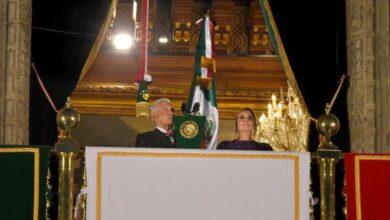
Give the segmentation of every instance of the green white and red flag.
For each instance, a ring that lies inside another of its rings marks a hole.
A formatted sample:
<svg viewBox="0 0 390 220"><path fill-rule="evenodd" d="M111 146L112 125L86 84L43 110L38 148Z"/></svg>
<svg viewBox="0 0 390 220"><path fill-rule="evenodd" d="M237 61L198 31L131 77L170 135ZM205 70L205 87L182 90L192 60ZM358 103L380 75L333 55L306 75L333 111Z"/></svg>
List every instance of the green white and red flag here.
<svg viewBox="0 0 390 220"><path fill-rule="evenodd" d="M201 19L196 22L196 23L200 29L200 34L195 55L195 72L193 77L190 95L188 103L188 106L192 109L196 102L200 104L199 112L196 115L206 116L206 145L207 149L216 149L218 138L218 131L219 119L216 96L215 84L214 82L215 64L214 35L214 24L210 19L208 14Z"/></svg>

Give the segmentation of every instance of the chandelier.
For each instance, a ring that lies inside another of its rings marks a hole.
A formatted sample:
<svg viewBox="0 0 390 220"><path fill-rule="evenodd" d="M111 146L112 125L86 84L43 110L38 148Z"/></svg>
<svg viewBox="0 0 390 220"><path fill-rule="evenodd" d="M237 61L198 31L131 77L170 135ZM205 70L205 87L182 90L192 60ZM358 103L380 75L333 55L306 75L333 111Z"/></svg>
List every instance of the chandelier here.
<svg viewBox="0 0 390 220"><path fill-rule="evenodd" d="M301 152L306 151L307 147L308 133L310 118L307 113L303 110L301 102L289 82L288 84L288 89L287 93L281 90L280 95L280 101L278 102L276 94L272 94L271 101L267 106L268 110L267 115L262 113L259 119L256 131L253 139L259 142L269 143L272 147L274 151L296 151Z"/></svg>

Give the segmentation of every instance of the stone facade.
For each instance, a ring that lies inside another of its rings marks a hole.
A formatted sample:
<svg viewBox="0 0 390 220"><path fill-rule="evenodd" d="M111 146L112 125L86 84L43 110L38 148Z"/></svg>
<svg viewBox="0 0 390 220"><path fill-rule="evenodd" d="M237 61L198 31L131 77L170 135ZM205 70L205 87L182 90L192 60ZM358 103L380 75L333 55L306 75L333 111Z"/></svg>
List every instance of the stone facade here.
<svg viewBox="0 0 390 220"><path fill-rule="evenodd" d="M0 144L28 144L29 140L29 97L30 57L31 29L31 0L0 0L0 82Z"/></svg>
<svg viewBox="0 0 390 220"><path fill-rule="evenodd" d="M348 62L348 70L350 74L350 86L348 94L348 106L350 130L351 147L351 151L360 152L390 152L390 111L389 64L390 60L389 55L389 0L381 0L377 1L365 0L347 0L347 40Z"/></svg>

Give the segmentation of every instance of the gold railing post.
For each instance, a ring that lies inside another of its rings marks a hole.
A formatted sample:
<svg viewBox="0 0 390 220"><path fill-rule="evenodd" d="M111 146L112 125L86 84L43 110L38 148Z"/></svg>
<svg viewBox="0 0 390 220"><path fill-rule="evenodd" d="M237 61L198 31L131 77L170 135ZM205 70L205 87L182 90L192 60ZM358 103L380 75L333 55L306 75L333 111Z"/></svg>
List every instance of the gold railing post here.
<svg viewBox="0 0 390 220"><path fill-rule="evenodd" d="M317 152L317 159L319 164L320 176L320 194L321 220L335 220L335 179L336 173L335 166L338 161L342 156L341 150L334 150L318 149Z"/></svg>
<svg viewBox="0 0 390 220"><path fill-rule="evenodd" d="M338 147L332 143L331 137L337 133L339 129L340 125L339 121L337 117L329 113L329 109L327 109L325 115L320 116L317 122L317 128L320 134L319 136L320 142L316 155L319 164L320 176L320 194L321 220L335 220L335 183L336 171L335 167L338 161L338 160L342 158L342 154Z"/></svg>
<svg viewBox="0 0 390 220"><path fill-rule="evenodd" d="M60 129L59 141L55 144L55 148L59 163L58 172L59 170L58 193L58 220L73 220L73 206L74 184L74 168L75 164L74 160L79 152L79 145L70 135L70 130L76 126L80 119L80 115L76 110L71 107L70 102L70 98L68 98L65 107L57 113L57 124Z"/></svg>
<svg viewBox="0 0 390 220"><path fill-rule="evenodd" d="M74 191L73 193L74 173L74 162L73 164L74 157L74 153L70 152L58 152L59 166L59 172L58 195L58 220L69 220L73 219L73 197Z"/></svg>

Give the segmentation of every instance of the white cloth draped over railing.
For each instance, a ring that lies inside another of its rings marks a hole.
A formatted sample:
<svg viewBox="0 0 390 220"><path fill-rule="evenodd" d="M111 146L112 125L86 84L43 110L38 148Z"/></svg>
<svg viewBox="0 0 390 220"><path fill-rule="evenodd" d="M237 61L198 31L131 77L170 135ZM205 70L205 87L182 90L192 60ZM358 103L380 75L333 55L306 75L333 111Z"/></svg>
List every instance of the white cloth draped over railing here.
<svg viewBox="0 0 390 220"><path fill-rule="evenodd" d="M161 149L86 147L87 182L87 219L99 219L114 220L118 219L157 220L165 219L174 220L196 220L200 219L205 220L256 220L261 219L286 220L290 219L301 220L309 219L309 183L310 157L309 153L291 153L269 152L239 151L215 151L172 149Z"/></svg>

